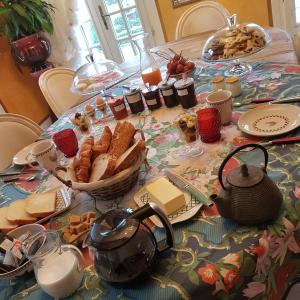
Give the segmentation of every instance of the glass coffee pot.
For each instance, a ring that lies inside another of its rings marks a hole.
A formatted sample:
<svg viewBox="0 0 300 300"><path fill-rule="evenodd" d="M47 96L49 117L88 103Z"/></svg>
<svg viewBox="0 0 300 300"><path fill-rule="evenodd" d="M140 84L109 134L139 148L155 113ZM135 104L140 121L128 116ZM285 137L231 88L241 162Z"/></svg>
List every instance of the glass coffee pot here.
<svg viewBox="0 0 300 300"><path fill-rule="evenodd" d="M107 212L95 221L88 239L88 244L93 247L94 257L94 266L101 279L113 284L122 285L130 283L137 280L150 273L154 262L158 254L165 251L173 246L173 232L171 224L163 212L153 203L149 203L133 212L131 209L114 209ZM144 222L148 217L156 215L162 223L166 231L166 238L158 242L150 229Z"/></svg>
<svg viewBox="0 0 300 300"><path fill-rule="evenodd" d="M149 47L149 33L145 33L143 34L138 36L133 39L133 42L137 48L139 52L140 58L140 66L141 76L144 83L144 84L155 85L162 81L162 78L159 66L150 52Z"/></svg>
<svg viewBox="0 0 300 300"><path fill-rule="evenodd" d="M45 231L29 237L24 241L23 250L28 259L32 262L36 279L41 289L51 296L57 298L61 298L66 297L74 293L79 287L82 281L84 266L84 260L82 254L78 248L72 245L67 245L61 244L60 238L58 232L54 231Z"/></svg>

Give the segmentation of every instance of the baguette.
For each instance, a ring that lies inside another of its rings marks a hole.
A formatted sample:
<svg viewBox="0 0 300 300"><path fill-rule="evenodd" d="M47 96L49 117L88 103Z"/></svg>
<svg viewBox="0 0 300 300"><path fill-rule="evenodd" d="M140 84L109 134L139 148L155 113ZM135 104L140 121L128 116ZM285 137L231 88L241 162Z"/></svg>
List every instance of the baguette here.
<svg viewBox="0 0 300 300"><path fill-rule="evenodd" d="M129 122L126 121L122 123L118 122L115 129L112 139L112 140L108 153L112 156L117 159L127 150L132 140L135 133L135 127Z"/></svg>
<svg viewBox="0 0 300 300"><path fill-rule="evenodd" d="M116 163L116 166L114 174L118 173L128 168L136 162L136 160L141 152L142 151L146 149L145 142L142 140L137 140L133 146L132 146L124 153L119 157Z"/></svg>
<svg viewBox="0 0 300 300"><path fill-rule="evenodd" d="M9 222L15 225L21 225L34 223L38 219L28 214L25 210L25 209L27 202L26 200L16 200L9 205L7 211L7 215L6 217Z"/></svg>
<svg viewBox="0 0 300 300"><path fill-rule="evenodd" d="M97 181L111 177L114 173L116 165L116 158L115 158L108 154L100 154L96 159L93 164L91 176L89 182L93 182Z"/></svg>
<svg viewBox="0 0 300 300"><path fill-rule="evenodd" d="M107 126L105 126L105 127L101 136L101 137L98 142L95 143L92 148L93 153L92 156L92 161L93 161L101 154L103 154L107 152L110 146L110 145L112 138L112 133L109 127Z"/></svg>
<svg viewBox="0 0 300 300"><path fill-rule="evenodd" d="M16 228L18 226L9 222L6 217L7 215L7 213L8 207L4 207L0 208L0 230L6 233L11 230Z"/></svg>

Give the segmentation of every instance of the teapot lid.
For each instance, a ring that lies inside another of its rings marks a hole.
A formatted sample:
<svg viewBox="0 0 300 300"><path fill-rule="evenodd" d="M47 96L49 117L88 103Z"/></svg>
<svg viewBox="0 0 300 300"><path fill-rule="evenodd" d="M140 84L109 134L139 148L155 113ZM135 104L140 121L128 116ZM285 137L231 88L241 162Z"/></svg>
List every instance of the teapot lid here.
<svg viewBox="0 0 300 300"><path fill-rule="evenodd" d="M119 247L123 245L129 241L134 235L138 229L140 224L138 220L130 218L128 218L133 211L130 209L112 209L105 213L95 221L95 222L90 233L90 238L89 236L91 246L92 246L99 250L111 250Z"/></svg>
<svg viewBox="0 0 300 300"><path fill-rule="evenodd" d="M231 171L227 178L227 182L231 185L238 187L251 187L257 184L262 181L264 177L264 173L262 169L258 167L254 166L247 166L246 164L242 164L240 168L237 168Z"/></svg>

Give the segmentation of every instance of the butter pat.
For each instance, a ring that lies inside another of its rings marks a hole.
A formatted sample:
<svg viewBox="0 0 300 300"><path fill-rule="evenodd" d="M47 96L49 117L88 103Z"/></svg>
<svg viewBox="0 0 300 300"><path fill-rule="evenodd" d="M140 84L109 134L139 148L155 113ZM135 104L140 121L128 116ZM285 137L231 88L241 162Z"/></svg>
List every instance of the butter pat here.
<svg viewBox="0 0 300 300"><path fill-rule="evenodd" d="M177 211L185 205L185 198L183 192L181 191L175 186L166 178L163 177L150 184L146 186L146 191L150 194L151 200L161 208L166 215L169 215Z"/></svg>

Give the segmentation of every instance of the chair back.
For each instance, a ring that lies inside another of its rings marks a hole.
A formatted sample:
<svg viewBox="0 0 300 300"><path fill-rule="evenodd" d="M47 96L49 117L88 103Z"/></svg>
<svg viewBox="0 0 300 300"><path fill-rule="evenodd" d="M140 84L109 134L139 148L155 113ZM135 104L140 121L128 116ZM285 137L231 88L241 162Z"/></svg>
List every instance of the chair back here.
<svg viewBox="0 0 300 300"><path fill-rule="evenodd" d="M84 97L77 95L73 94L70 89L72 84L73 79L74 71L70 69L62 67L58 67L49 70L45 72L40 76L39 81L39 85L42 92L51 109L58 118L60 116L69 109L82 101Z"/></svg>
<svg viewBox="0 0 300 300"><path fill-rule="evenodd" d="M42 134L43 130L39 125L28 118L17 114L6 113L4 114L0 114L0 142L1 140L0 155L1 158L0 163L0 171L5 169L11 165L14 155L22 149L37 140L38 137Z"/></svg>
<svg viewBox="0 0 300 300"><path fill-rule="evenodd" d="M218 3L213 1L204 1L192 6L181 16L177 24L176 31L176 39L180 39L194 34L212 31L215 31L227 25L227 18L229 14L228 10Z"/></svg>

